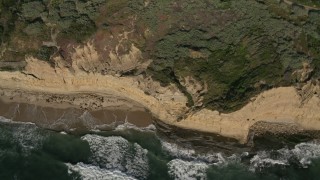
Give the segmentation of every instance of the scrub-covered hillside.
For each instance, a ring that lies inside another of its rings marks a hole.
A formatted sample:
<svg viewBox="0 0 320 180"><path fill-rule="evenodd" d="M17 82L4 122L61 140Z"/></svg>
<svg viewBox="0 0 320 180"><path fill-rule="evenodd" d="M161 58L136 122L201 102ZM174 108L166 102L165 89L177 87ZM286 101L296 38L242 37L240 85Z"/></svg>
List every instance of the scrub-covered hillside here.
<svg viewBox="0 0 320 180"><path fill-rule="evenodd" d="M108 74L118 76L135 76L141 74L161 83L164 87L174 83L188 98L188 106L192 109L206 108L226 112L234 111L241 108L255 95L272 87L291 86L302 87L307 81L316 84L320 75L320 5L318 1L311 0L147 0L24 0L18 1L0 0L0 71L23 71L26 65L26 59L32 57L45 61L52 66L63 65L73 72L75 67L89 73ZM80 49L89 53L90 57L77 53Z"/></svg>

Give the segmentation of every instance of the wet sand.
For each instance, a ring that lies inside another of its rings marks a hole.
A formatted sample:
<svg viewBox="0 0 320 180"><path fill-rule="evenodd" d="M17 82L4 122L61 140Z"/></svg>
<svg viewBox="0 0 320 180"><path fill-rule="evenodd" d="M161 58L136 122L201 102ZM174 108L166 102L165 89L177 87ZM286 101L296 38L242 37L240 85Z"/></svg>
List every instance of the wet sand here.
<svg viewBox="0 0 320 180"><path fill-rule="evenodd" d="M94 129L101 130L107 130L115 128L118 125L128 122L138 127L146 127L152 124L153 119L150 113L146 111L138 110L111 109L87 110L71 106L66 104L64 105L57 105L56 107L50 106L42 106L33 104L29 104L22 102L6 102L0 98L0 116L10 119L17 122L29 122L34 123L40 127L60 131L66 131L66 132L78 130L90 130Z"/></svg>
<svg viewBox="0 0 320 180"><path fill-rule="evenodd" d="M33 104L37 106L55 108L57 107L72 108L76 107L88 111L78 113L73 122L73 115L66 114L68 118L61 118L54 125L74 124L75 122L79 122L79 116L85 119L79 124L84 124L88 126L97 122L89 116L93 116L95 111L105 110L126 112L115 116L123 121L127 112L143 111L146 109L156 118L166 123L177 127L201 132L218 134L225 137L236 139L243 144L248 143L250 130L256 123L265 122L263 127L254 130L260 134L271 129L278 130L282 130L282 128L270 128L269 124L279 123L286 124L293 124L298 127L302 131L308 130L312 131L316 130L320 130L320 82L313 83L309 82L299 90L295 87L280 87L271 89L260 94L255 97L245 106L237 111L227 114L205 108L198 111L192 111L187 105L187 98L174 84L163 88L160 83L152 80L152 78L140 76L130 77L122 77L83 72L83 71L72 72L64 66L58 66L53 68L48 64L44 62L33 58L28 60L27 65L24 72L0 72L0 97L5 97L14 102L20 102L28 104ZM108 122L115 121L115 117L111 113L107 116ZM296 128L292 129L290 128L285 132L296 132ZM65 119L69 119L68 123Z"/></svg>

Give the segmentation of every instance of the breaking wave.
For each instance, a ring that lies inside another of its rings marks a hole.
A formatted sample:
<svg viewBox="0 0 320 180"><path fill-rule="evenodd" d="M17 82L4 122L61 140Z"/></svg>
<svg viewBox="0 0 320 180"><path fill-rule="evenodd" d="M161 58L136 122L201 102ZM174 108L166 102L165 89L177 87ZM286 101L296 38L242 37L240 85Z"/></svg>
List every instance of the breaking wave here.
<svg viewBox="0 0 320 180"><path fill-rule="evenodd" d="M186 161L179 159L174 159L168 163L169 171L169 175L173 178L177 180L199 180L203 180L207 179L206 174L207 168L208 170L209 165L203 162L190 161Z"/></svg>
<svg viewBox="0 0 320 180"><path fill-rule="evenodd" d="M86 135L81 138L89 143L92 154L90 161L92 164L108 170L117 170L134 177L140 179L146 179L148 175L149 170L147 154L149 152L136 143L131 143L125 139L121 137L114 136L108 137L104 137L96 135Z"/></svg>
<svg viewBox="0 0 320 180"><path fill-rule="evenodd" d="M248 152L244 152L240 154L235 154L228 156L222 153L198 153L195 149L179 146L178 144L172 143L163 140L161 141L162 149L172 156L176 158L168 163L169 173L173 178L178 179L206 179L205 171L209 166L224 167L231 164L247 164L247 169L252 172L259 171L263 170L263 169L275 166L283 166L287 167L293 165L302 168L308 168L314 159L320 158L320 144L316 142L309 142L297 144L294 148L290 149L288 148L284 148L277 150L263 151L259 151L252 157L250 157ZM244 159L249 159L248 164L242 160Z"/></svg>
<svg viewBox="0 0 320 180"><path fill-rule="evenodd" d="M214 153L210 152L206 153L200 153L195 150L196 149L191 148L183 147L175 143L168 142L164 140L161 140L162 148L165 151L171 155L171 156L182 159L194 161L201 161L209 164L216 165L225 165L232 162L232 163L239 162L240 162L241 159L239 155L234 154L230 156L226 156L222 153Z"/></svg>
<svg viewBox="0 0 320 180"><path fill-rule="evenodd" d="M200 152L191 146L181 145L177 143L173 143L153 135L155 133L143 133L146 132L155 132L155 128L153 125L145 128L140 128L132 124L127 122L117 126L115 131L124 131L132 129L142 132L144 139L144 135L151 135L159 143L151 148L144 144L140 143L144 148L137 143L119 136L111 136L105 137L100 135L88 134L81 137L81 139L88 142L90 148L91 154L87 163L79 162L75 164L64 162L68 168L70 173L78 173L83 180L114 179L147 179L151 173L152 161L148 155L148 150L153 154L161 153L165 154L165 160L158 157L164 164L168 168L164 170L172 179L199 179L203 180L207 179L207 171L210 172L211 167L223 168L233 164L239 164L244 165L246 171L257 172L261 171L270 167L289 167L293 165L302 168L308 168L314 159L320 158L320 143L316 141L301 143L292 148L284 148L276 150L260 151L254 153L253 155L247 152L231 155L227 155L223 153L209 152ZM34 124L15 122L0 116L0 139L14 142L17 146L21 147L22 152L27 154L35 149L40 149L41 145L45 138L49 136ZM7 154L0 148L0 157ZM152 152L157 148L161 150L158 152ZM83 114L83 116L88 116L88 114ZM93 127L88 123L88 127ZM89 117L83 117L85 120Z"/></svg>
<svg viewBox="0 0 320 180"><path fill-rule="evenodd" d="M304 168L306 168L310 165L312 160L320 157L320 144L315 142L310 142L306 143L301 143L296 145L293 149L283 148L278 150L272 151L261 151L256 154L250 161L250 170L252 171L259 170L266 167L270 167L276 165L284 166L288 166L294 164Z"/></svg>
<svg viewBox="0 0 320 180"><path fill-rule="evenodd" d="M12 142L18 145L24 153L28 153L32 150L38 148L42 145L42 142L46 137L35 124L31 123L17 122L15 122L9 119L3 118L5 117L0 116L0 123L2 123L1 127L0 128L0 139L8 139Z"/></svg>
<svg viewBox="0 0 320 180"><path fill-rule="evenodd" d="M136 179L125 174L119 171L112 171L98 167L93 165L89 165L82 163L78 163L75 165L73 165L69 163L66 164L69 169L69 174L73 174L71 173L74 172L80 173L79 174L83 180L136 180Z"/></svg>
<svg viewBox="0 0 320 180"><path fill-rule="evenodd" d="M131 129L134 130L144 132L142 131L154 132L156 131L156 127L152 124L148 125L150 126L144 127L138 127L135 125L126 121L124 122L126 123L121 124L117 126L116 126L115 130L118 131L122 131Z"/></svg>

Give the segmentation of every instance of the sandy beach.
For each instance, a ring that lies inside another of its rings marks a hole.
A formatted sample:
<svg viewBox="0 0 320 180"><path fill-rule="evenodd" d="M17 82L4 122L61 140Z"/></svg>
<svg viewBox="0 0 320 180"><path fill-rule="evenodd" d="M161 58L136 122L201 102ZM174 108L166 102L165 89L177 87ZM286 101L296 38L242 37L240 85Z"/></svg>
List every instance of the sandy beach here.
<svg viewBox="0 0 320 180"><path fill-rule="evenodd" d="M30 104L22 102L13 102L3 101L3 97L0 101L0 116L10 119L17 122L29 122L34 123L39 126L45 128L60 131L65 131L67 132L71 130L73 131L90 130L107 130L112 129L119 125L123 124L127 122L141 128L147 127L152 124L153 120L151 114L145 111L140 110L111 109L91 110L87 110L79 108L80 107L65 104L62 106L53 106L53 104ZM14 99L10 100L13 101Z"/></svg>
<svg viewBox="0 0 320 180"><path fill-rule="evenodd" d="M188 109L186 105L188 99L173 85L164 88L158 83L153 81L149 78L140 76L134 77L121 77L106 75L87 73L80 70L72 73L67 69L63 67L57 67L53 68L47 63L33 59L29 59L28 64L24 72L0 72L0 95L3 102L16 102L41 105L42 107L55 108L62 108L78 107L78 109L93 111L101 115L106 110L123 110L123 112L130 112L147 110L152 116L168 124L183 128L218 134L227 137L236 139L242 143L246 143L250 129L256 122L267 122L272 125L277 123L294 124L294 129L307 130L320 130L320 99L317 93L317 86L313 87L312 93L305 99L299 94L295 87L281 87L272 89L264 92L254 98L243 108L233 113L225 114L207 109L203 109L199 111L190 113L185 116ZM139 124L139 118L135 118L134 124ZM180 121L177 120L182 117L186 117Z"/></svg>

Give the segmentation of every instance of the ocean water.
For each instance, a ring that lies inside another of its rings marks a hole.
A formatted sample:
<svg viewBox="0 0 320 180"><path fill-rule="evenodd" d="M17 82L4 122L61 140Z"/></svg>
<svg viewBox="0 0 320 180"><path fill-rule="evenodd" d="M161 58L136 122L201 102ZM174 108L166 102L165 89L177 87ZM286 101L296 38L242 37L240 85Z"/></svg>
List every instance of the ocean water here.
<svg viewBox="0 0 320 180"><path fill-rule="evenodd" d="M146 128L138 128L131 124L120 125L113 131L92 131L70 134L42 129L31 123L19 123L0 117L0 180L39 180L62 180L66 179L75 180L130 180L139 179L162 180L170 179L193 180L239 180L271 179L306 180L320 178L320 144L313 142L307 142L298 144L292 148L286 148L271 150L262 150L255 153L242 152L235 154L226 154L222 152L199 152L194 148L181 146L157 135L156 130L152 125Z"/></svg>

